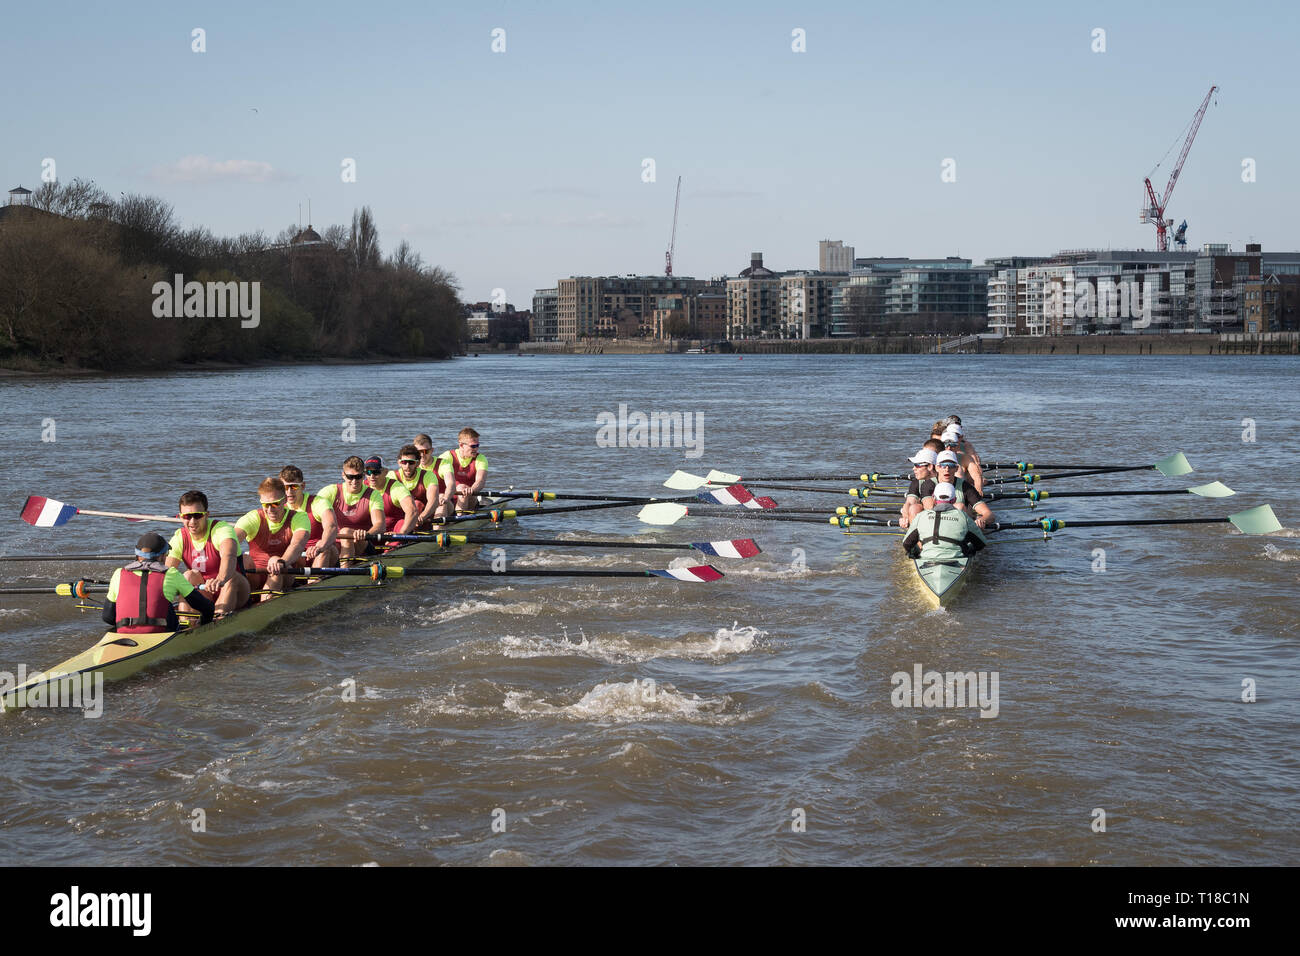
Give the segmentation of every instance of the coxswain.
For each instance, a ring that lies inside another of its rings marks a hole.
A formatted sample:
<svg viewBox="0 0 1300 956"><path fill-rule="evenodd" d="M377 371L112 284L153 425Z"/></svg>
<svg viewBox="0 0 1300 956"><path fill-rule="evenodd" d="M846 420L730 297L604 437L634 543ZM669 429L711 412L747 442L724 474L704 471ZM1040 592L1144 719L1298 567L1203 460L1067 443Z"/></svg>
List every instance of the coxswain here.
<svg viewBox="0 0 1300 956"><path fill-rule="evenodd" d="M958 473L958 458L953 450L945 450L937 456L936 469L937 481L941 484L945 483L953 485L955 490L954 509L974 515L974 522L981 528L985 528L995 520L993 513L971 480L962 478ZM927 510L933 507L934 497L923 499L922 506Z"/></svg>
<svg viewBox="0 0 1300 956"><path fill-rule="evenodd" d="M932 495L936 479L935 468L938 452L942 451L942 444L933 440L927 440L920 450L913 456L908 459L912 466L913 474L900 511L899 527L907 528L916 515L922 511L922 500Z"/></svg>
<svg viewBox="0 0 1300 956"><path fill-rule="evenodd" d="M180 496L178 513L183 525L171 538L170 551L166 559L167 567L178 568L183 562L187 569L183 573L188 582L198 587L215 605L216 617L223 617L241 608L248 603L250 589L239 563L239 543L234 527L228 522L210 519L208 500L203 492L195 490ZM198 610L184 602L182 610Z"/></svg>
<svg viewBox="0 0 1300 956"><path fill-rule="evenodd" d="M930 506L915 517L912 528L902 541L902 545L909 558L941 562L964 556L969 557L985 547L988 541L981 527L969 517L969 513L956 506L955 501L958 491L952 483L941 480L935 487Z"/></svg>
<svg viewBox="0 0 1300 956"><path fill-rule="evenodd" d="M294 578L286 572L302 567L303 551L311 531L311 522L306 514L286 508L286 488L279 477L266 477L258 487L259 507L238 519L235 524L236 532L249 543L246 572L252 589L260 592L260 600L265 601L292 588Z"/></svg>
<svg viewBox="0 0 1300 956"><path fill-rule="evenodd" d="M312 567L338 567L337 525L332 508L317 499L315 494L305 495L305 479L301 470L292 464L281 469L279 476L285 487L287 500L286 507L306 514L310 522L310 531L303 553L303 560L310 563Z"/></svg>
<svg viewBox="0 0 1300 956"><path fill-rule="evenodd" d="M479 433L472 428L466 427L458 434L458 446L442 456L450 462L453 474L454 486L448 499L453 499L457 513L477 510L479 494L486 483L488 464L486 457L478 452L480 446Z"/></svg>
<svg viewBox="0 0 1300 956"><path fill-rule="evenodd" d="M115 632L123 634L167 633L179 630L181 626L173 603L182 599L200 615L199 624L207 624L213 619L215 608L213 602L185 578L180 571L162 562L168 551L168 542L160 535L151 531L140 537L135 547L135 562L113 571L103 606L102 618Z"/></svg>
<svg viewBox="0 0 1300 956"><path fill-rule="evenodd" d="M384 513L385 531L402 534L410 533L414 527L418 516L414 500L408 489L401 482L387 476L392 472L386 474L382 458L376 455L365 460L364 465L366 485L381 497Z"/></svg>
<svg viewBox="0 0 1300 956"><path fill-rule="evenodd" d="M384 514L382 497L365 484L365 469L363 460L355 455L347 458L342 467L342 483L328 485L318 491L315 497L332 510L336 522L340 561L344 563L376 550L367 540L367 535L384 532Z"/></svg>

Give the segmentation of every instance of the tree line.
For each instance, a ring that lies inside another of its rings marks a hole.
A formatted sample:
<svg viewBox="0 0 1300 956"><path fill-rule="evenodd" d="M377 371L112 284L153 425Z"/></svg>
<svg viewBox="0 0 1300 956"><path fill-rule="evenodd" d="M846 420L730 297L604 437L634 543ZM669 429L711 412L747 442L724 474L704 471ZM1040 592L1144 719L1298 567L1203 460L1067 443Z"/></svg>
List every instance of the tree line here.
<svg viewBox="0 0 1300 956"><path fill-rule="evenodd" d="M92 182L78 179L67 184L47 183L31 195L30 205L2 207L0 218L0 364L12 367L74 367L113 370L158 368L180 363L359 357L446 357L461 350L467 333L456 278L445 270L426 264L404 239L384 258L372 212L367 206L354 212L350 226L330 225L309 242L292 242L301 230L289 226L272 239L261 231L219 238L204 227L181 229L170 204L154 195L122 194L116 201ZM171 314L158 308L157 283L171 284L179 273L187 283L259 282L259 319L252 328L237 318Z"/></svg>

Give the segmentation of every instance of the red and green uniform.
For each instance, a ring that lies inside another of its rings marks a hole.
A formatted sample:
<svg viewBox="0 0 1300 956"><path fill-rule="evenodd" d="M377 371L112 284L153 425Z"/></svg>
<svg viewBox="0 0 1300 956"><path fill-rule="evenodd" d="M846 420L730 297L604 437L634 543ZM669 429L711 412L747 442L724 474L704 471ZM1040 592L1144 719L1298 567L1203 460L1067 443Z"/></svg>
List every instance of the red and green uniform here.
<svg viewBox="0 0 1300 956"><path fill-rule="evenodd" d="M358 529L369 531L372 526L371 510L383 510L383 501L380 495L368 486L363 486L360 492L353 494L346 491L341 484L332 484L321 489L315 496L317 506L323 505L333 509L339 529Z"/></svg>
<svg viewBox="0 0 1300 956"><path fill-rule="evenodd" d="M288 549L294 534L300 531L310 533L312 523L305 513L288 509L279 523L272 523L260 508L245 514L235 523L235 527L244 532L249 543L249 555L257 572L266 572L269 557L283 557ZM296 564L301 566L301 557Z"/></svg>
<svg viewBox="0 0 1300 956"><path fill-rule="evenodd" d="M171 537L169 557L182 561L190 569L200 573L205 582L215 579L220 574L221 558L218 548L227 540L237 540L233 525L224 521L215 521L209 518L202 534L192 536L187 526L183 526Z"/></svg>
<svg viewBox="0 0 1300 956"><path fill-rule="evenodd" d="M459 458L457 448L445 453L442 457L452 469L455 483L472 487L479 476L486 473L488 468L487 458L481 454L475 454L467 461L462 463Z"/></svg>
<svg viewBox="0 0 1300 956"><path fill-rule="evenodd" d="M106 597L115 607L115 632L125 634L160 633L176 629L173 603L192 594L194 586L187 581L179 570L161 564L137 561L132 564L114 571L110 581Z"/></svg>
<svg viewBox="0 0 1300 956"><path fill-rule="evenodd" d="M376 489L375 493L381 497L385 521L385 531L394 532L405 521L405 511L400 503L413 496L404 483L390 477L385 480L382 490ZM420 509L417 504L416 509L417 517Z"/></svg>
<svg viewBox="0 0 1300 956"><path fill-rule="evenodd" d="M414 478L410 480L404 478L400 470L391 470L387 473L386 481L399 484L409 492L413 500L417 516L422 513L428 504L430 491L435 488L441 491L441 487L434 470L417 467Z"/></svg>
<svg viewBox="0 0 1300 956"><path fill-rule="evenodd" d="M295 509L308 517L310 526L308 538L304 548L305 549L318 544L323 536L323 526L318 507L328 510L328 506L317 502L317 495L304 495L302 509Z"/></svg>

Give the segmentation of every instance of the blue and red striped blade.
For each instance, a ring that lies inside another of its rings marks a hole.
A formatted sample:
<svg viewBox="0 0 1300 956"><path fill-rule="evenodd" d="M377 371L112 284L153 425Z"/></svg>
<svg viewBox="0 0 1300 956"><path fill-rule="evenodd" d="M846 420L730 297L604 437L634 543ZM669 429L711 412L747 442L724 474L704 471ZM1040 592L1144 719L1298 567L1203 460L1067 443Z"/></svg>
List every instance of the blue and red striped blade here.
<svg viewBox="0 0 1300 956"><path fill-rule="evenodd" d="M691 543L693 548L706 554L725 557L742 558L749 558L761 553L761 549L753 539L733 539L708 542L701 542Z"/></svg>
<svg viewBox="0 0 1300 956"><path fill-rule="evenodd" d="M734 484L724 488L719 488L701 492L697 496L698 500L725 505L743 505L748 508L755 509L772 509L777 507L777 503L769 497L756 497L740 484Z"/></svg>
<svg viewBox="0 0 1300 956"><path fill-rule="evenodd" d="M708 582L717 580L723 577L721 572L709 565L700 565L688 567L649 571L650 575L673 578L681 581L699 582Z"/></svg>

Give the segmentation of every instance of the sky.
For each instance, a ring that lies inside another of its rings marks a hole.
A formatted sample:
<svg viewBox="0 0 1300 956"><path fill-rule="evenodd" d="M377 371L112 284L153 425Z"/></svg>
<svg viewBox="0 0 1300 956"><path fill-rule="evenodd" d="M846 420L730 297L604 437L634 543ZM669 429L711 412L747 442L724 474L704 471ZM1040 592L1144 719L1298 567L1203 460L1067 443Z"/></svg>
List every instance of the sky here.
<svg viewBox="0 0 1300 956"><path fill-rule="evenodd" d="M530 308L533 291L569 275L662 274L678 176L683 177L673 273L701 277L737 273L757 250L774 270L817 268L817 241L840 238L863 256L968 257L1050 254L1064 248L1155 248L1154 227L1138 222L1146 175L1162 195L1189 123L1212 84L1218 86L1166 214L1189 222L1188 243L1261 241L1266 251L1296 250L1294 218L1300 207L1295 18L1288 3L929 3L813 2L638 3L507 0L476 2L126 2L63 3L57 20L11 10L0 27L0 71L8 95L0 142L0 185L37 187L52 158L57 179L90 178L110 193L149 193L170 201L180 222L229 236L261 229L272 236L310 214L318 231L371 207L385 255L406 238L425 261L454 273L466 301L487 300L497 288L518 308Z"/></svg>

